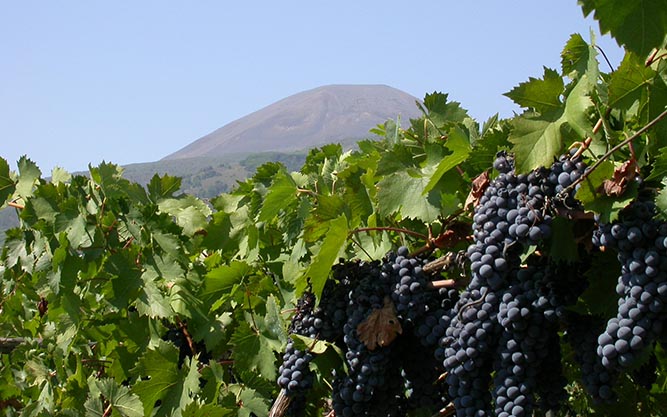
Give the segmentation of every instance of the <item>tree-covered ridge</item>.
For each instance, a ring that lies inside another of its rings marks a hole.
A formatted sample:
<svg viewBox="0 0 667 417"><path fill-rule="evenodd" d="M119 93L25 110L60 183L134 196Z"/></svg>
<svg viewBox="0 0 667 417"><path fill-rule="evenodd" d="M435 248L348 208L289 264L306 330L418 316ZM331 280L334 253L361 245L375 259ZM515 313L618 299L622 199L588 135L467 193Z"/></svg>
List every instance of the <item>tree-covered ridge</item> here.
<svg viewBox="0 0 667 417"><path fill-rule="evenodd" d="M541 236L515 256L532 269L552 260L586 268L574 274L588 285L566 311L606 321L617 314L622 249L608 238L634 240L603 227L629 218L627 208L648 194L657 211L656 222L664 221L667 208L664 177L667 164L666 24L653 2L624 3L600 0L582 5L629 50L620 67L608 73L600 68L596 47L574 34L564 47L560 69L547 69L506 94L526 111L508 121L492 117L482 123L472 119L461 105L440 92L425 95L422 117L403 127L391 120L373 130L384 140L360 142L356 151L345 151L336 144L312 150L298 172L276 162L260 165L252 177L208 203L181 192L179 178L155 175L145 187L122 177L122 169L110 163L90 168L89 177L55 170L48 181L29 158L20 159L16 173L0 158L0 200L18 211L22 225L8 231L0 259L2 282L0 302L0 407L6 415L183 416L266 416L280 390L276 380L287 340L317 357L313 362L315 401L309 403L308 416L330 412L331 369L347 373L344 357L336 344L288 335L289 322L300 309L297 300L307 292L323 302L327 282L334 282L332 268L342 260L376 261L402 245L430 260L465 250L476 222L474 209L512 170L496 157L509 154L517 177L550 165L571 149L587 168L558 191L544 206L537 219L553 218L550 236ZM570 330L549 343L562 349L562 369L567 382L562 414L663 415L667 385L663 339L655 339L616 379L617 402L607 405L588 395ZM487 274L479 266L464 278L445 268L433 280L454 282L462 294L473 293L468 281ZM642 387L635 372L648 366L651 378ZM459 306L454 323L475 307L473 302ZM646 27L639 39L630 35L628 27ZM572 193L583 207L560 196ZM601 231L594 246L592 235L598 224Z"/></svg>

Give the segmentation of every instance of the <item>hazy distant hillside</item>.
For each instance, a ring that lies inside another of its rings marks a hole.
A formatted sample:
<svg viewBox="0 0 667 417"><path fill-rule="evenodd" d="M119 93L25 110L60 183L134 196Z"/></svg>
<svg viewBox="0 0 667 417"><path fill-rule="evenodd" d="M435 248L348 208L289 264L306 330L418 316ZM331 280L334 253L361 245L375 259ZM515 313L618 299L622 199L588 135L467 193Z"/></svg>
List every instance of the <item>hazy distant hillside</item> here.
<svg viewBox="0 0 667 417"><path fill-rule="evenodd" d="M370 129L391 119L401 118L404 126L409 126L409 119L421 117L415 97L394 88L382 85L330 85L293 95L233 122L197 140L159 161L133 164L124 166L124 177L141 184L147 184L155 173L182 177L181 192L195 195L201 198L210 198L231 190L236 184L252 175L257 167L266 162L281 162L291 171L298 170L303 164L308 150L329 143L340 143L347 148L352 148L360 139L373 138ZM4 239L4 230L17 225L18 220L14 209L0 210L0 244Z"/></svg>
<svg viewBox="0 0 667 417"><path fill-rule="evenodd" d="M420 113L415 103L417 99L409 94L391 87L382 85L332 85L318 88L293 95L237 120L195 141L178 151L167 156L163 160L170 160L183 158L221 156L237 153L248 153L272 151L284 152L307 149L334 142L351 146L359 140L370 136L368 131L378 124L382 124L388 119L395 119L400 116L407 126L409 119L419 117Z"/></svg>
<svg viewBox="0 0 667 417"><path fill-rule="evenodd" d="M286 166L289 171L296 171L302 166L306 156L306 150L291 153L265 152L249 154L235 154L231 156L188 158L134 164L123 166L123 177L141 184L147 184L154 174L177 176L182 179L181 192L194 195L201 198L210 198L231 190L237 183L251 176L257 167L266 162L279 162Z"/></svg>

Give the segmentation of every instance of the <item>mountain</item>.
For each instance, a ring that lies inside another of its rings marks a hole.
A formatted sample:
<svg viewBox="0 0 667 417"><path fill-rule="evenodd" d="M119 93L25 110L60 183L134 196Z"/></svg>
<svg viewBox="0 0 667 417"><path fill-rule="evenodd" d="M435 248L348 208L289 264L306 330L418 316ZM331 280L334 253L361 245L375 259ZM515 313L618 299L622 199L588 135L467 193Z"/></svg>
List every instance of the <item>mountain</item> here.
<svg viewBox="0 0 667 417"><path fill-rule="evenodd" d="M295 94L230 123L195 141L181 149L167 156L162 160L168 160L199 157L212 157L240 153L273 152L288 152L316 147L328 143L336 142L351 146L359 140L369 137L369 130L389 119L396 119L399 115L406 126L411 118L418 118L421 114L416 105L417 98L397 89L383 85L329 85Z"/></svg>
<svg viewBox="0 0 667 417"><path fill-rule="evenodd" d="M409 126L409 119L421 117L415 97L394 88L382 85L331 85L317 88L293 95L230 123L199 139L158 161L133 164L123 166L125 178L146 185L154 174L178 176L182 179L181 191L202 198L210 198L232 189L237 183L252 175L259 164L267 162L280 162L290 170L298 170L304 162L309 149L333 142L341 143L349 149L359 140L373 136L368 131L377 125L400 116L404 127ZM0 245L4 240L4 231L19 224L15 209L0 210ZM76 173L87 175L86 171Z"/></svg>

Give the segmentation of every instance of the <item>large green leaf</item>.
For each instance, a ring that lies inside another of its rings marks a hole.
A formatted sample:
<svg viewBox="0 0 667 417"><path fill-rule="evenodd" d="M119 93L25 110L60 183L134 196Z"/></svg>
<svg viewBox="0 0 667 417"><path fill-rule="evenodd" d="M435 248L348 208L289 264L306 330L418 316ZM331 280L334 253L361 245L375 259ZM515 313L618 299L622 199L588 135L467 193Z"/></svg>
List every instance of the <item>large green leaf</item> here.
<svg viewBox="0 0 667 417"><path fill-rule="evenodd" d="M593 84L590 79L591 74L587 72L581 76L569 93L563 106L559 109L543 114L528 113L515 117L512 122L513 129L508 140L514 144L513 151L515 155L516 167L517 172L525 173L539 167L551 165L555 157L559 156L563 150L566 140L563 130L567 128L576 134L572 141L583 141L587 136L592 135L592 124L589 118L589 110L594 105L589 95ZM596 68L590 72L596 73Z"/></svg>
<svg viewBox="0 0 667 417"><path fill-rule="evenodd" d="M425 96L423 103L427 117L435 126L439 128L450 122L461 122L468 117L467 111L460 107L460 103L452 101L448 101L448 94L437 92L433 92Z"/></svg>
<svg viewBox="0 0 667 417"><path fill-rule="evenodd" d="M571 79L575 80L588 71L592 66L597 66L596 53L593 47L586 42L580 34L572 34L561 53L561 66L563 75L567 76Z"/></svg>
<svg viewBox="0 0 667 417"><path fill-rule="evenodd" d="M139 396L143 403L144 415L181 417L182 413L186 406L193 401L193 397L199 390L199 373L197 369L197 362L194 358L185 361L180 369L178 365L178 350L171 344L160 340L154 349L150 349L144 353L133 372L139 379L132 387L132 392ZM157 401L161 402L155 411Z"/></svg>
<svg viewBox="0 0 667 417"><path fill-rule="evenodd" d="M422 194L425 195L435 187L445 173L463 163L467 158L471 150L470 142L465 132L459 127L454 127L449 130L445 144L446 148L450 150L452 153L444 157L437 166L436 170L431 176L427 184L423 189Z"/></svg>
<svg viewBox="0 0 667 417"><path fill-rule="evenodd" d="M144 408L140 399L136 394L132 393L128 387L119 385L117 382L110 378L98 380L94 380L96 391L91 390L91 393L98 393L104 398L105 404L100 400L99 396L93 396L89 397L85 404L86 412L86 417L102 417L108 415L109 409L106 407L110 407L112 411L124 417L140 417L144 416Z"/></svg>
<svg viewBox="0 0 667 417"><path fill-rule="evenodd" d="M174 314L167 295L163 288L163 284L159 280L160 276L158 271L153 268L147 268L141 276L142 284L136 300L135 306L140 314L155 318L166 318L170 317Z"/></svg>
<svg viewBox="0 0 667 417"><path fill-rule="evenodd" d="M191 195L187 195L179 198L166 198L159 201L159 207L161 211L167 213L175 218L178 225L182 227L185 234L191 236L196 232L205 228L208 223L208 218L211 214L211 210L209 206L201 200Z"/></svg>
<svg viewBox="0 0 667 417"><path fill-rule="evenodd" d="M255 390L247 387L243 384L230 384L227 388L231 395L226 396L222 401L221 405L226 408L236 410L232 413L225 416L227 417L264 417L268 415L270 403L268 399Z"/></svg>
<svg viewBox="0 0 667 417"><path fill-rule="evenodd" d="M218 300L213 306L213 309L220 305L226 300L234 296L236 290L244 281L248 277L253 273L252 267L245 262L235 261L228 265L224 265L211 270L205 275L203 289L199 296L205 300Z"/></svg>
<svg viewBox="0 0 667 417"><path fill-rule="evenodd" d="M604 195L600 190L602 185L605 180L612 178L614 171L614 164L608 161L599 165L597 169L591 172L580 185L576 193L577 199L583 203L585 209L599 214L601 222L608 223L616 219L620 210L624 207L636 196L637 188L636 183L631 183L625 193L619 197L613 197Z"/></svg>
<svg viewBox="0 0 667 417"><path fill-rule="evenodd" d="M180 178L167 175L160 176L155 174L151 179L147 187L151 200L156 203L163 199L172 197L174 193L180 189L181 184L181 180Z"/></svg>
<svg viewBox="0 0 667 417"><path fill-rule="evenodd" d="M660 215L663 219L667 219L667 177L662 182L662 188L656 196L655 201L656 206Z"/></svg>
<svg viewBox="0 0 667 417"><path fill-rule="evenodd" d="M654 160L652 165L652 169L649 176L645 179L648 181L652 180L661 179L667 176L667 146L660 149L658 154L654 156Z"/></svg>
<svg viewBox="0 0 667 417"><path fill-rule="evenodd" d="M269 221L275 217L282 210L286 210L297 200L297 188L295 182L283 169L275 175L274 180L263 202L259 216L259 220L264 222Z"/></svg>
<svg viewBox="0 0 667 417"><path fill-rule="evenodd" d="M308 267L297 283L297 289L301 292L305 290L308 284L312 285L312 292L319 298L327 280L332 266L338 258L341 251L346 243L348 235L348 222L346 216L343 214L338 217L328 222L328 231L323 241Z"/></svg>
<svg viewBox="0 0 667 417"><path fill-rule="evenodd" d="M618 69L611 74L608 90L608 106L625 110L629 109L641 96L655 75L655 71L648 67L634 54L627 53Z"/></svg>
<svg viewBox="0 0 667 417"><path fill-rule="evenodd" d="M557 111L562 105L560 98L564 89L564 85L562 77L554 70L544 67L544 75L542 79L538 79L530 77L528 82L521 83L509 92L504 94L520 106L525 108L532 109L542 114L550 112Z"/></svg>
<svg viewBox="0 0 667 417"><path fill-rule="evenodd" d="M275 362L275 352L280 352L286 340L286 335L279 315L280 313L274 297L270 296L267 300L267 312L265 316L246 317L245 321L241 322L232 336L230 342L234 347L232 354L234 361L234 367L240 372L252 370L257 371L262 378L269 380L275 380L277 370ZM251 327L250 322L257 328Z"/></svg>
<svg viewBox="0 0 667 417"><path fill-rule="evenodd" d="M424 196L424 191L429 183L429 178L425 177L422 173L416 170L397 172L386 177L377 184L378 191L377 196L378 201L377 208L379 215L387 217L397 213L406 218L418 219L427 222L435 221L440 214L438 196L431 192Z"/></svg>
<svg viewBox="0 0 667 417"><path fill-rule="evenodd" d="M553 162L553 158L559 154L563 148L563 141L560 129L564 121L562 116L562 112L542 116L535 114L525 114L514 119L512 123L513 127L509 139L514 145L513 150L516 160L516 168L517 172L525 173L542 166L549 166Z"/></svg>
<svg viewBox="0 0 667 417"><path fill-rule="evenodd" d="M578 0L586 17L593 11L595 19L599 22L601 34L610 33L620 45L624 46L629 50L643 57L647 56L653 48L658 48L664 45L667 32L667 8L663 0L637 0L633 1L621 0Z"/></svg>
<svg viewBox="0 0 667 417"><path fill-rule="evenodd" d="M32 196L34 187L38 184L41 176L41 172L35 163L23 155L18 162L18 168L19 176L17 184L16 182L15 195L24 198Z"/></svg>

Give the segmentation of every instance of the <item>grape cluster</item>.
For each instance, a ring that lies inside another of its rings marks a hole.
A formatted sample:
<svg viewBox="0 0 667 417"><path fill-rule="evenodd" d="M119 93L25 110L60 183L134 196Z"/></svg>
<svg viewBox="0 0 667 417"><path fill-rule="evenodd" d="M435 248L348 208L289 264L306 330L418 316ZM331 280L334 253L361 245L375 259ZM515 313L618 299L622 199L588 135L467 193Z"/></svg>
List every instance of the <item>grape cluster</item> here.
<svg viewBox="0 0 667 417"><path fill-rule="evenodd" d="M443 384L436 382L443 372L442 358L436 359L435 352L449 322L451 313L458 298L458 290L443 288L437 289L429 285L431 279L422 269L428 260L409 256L408 249L402 246L395 252L391 252L380 262L342 261L332 268L332 277L325 286L319 305L311 293L305 293L299 301L290 326L290 332L316 339L326 340L337 345L344 354L347 372L337 370L334 379L331 405L337 416L404 416L409 410L422 409L432 413L437 412L448 403L444 396L447 391ZM295 403L301 404L305 391L311 388L313 381L307 366L313 358L312 353L297 351L290 340L285 353L277 383ZM391 342L370 348L360 335L359 328L373 313L388 307L394 308L395 317L401 326L401 333Z"/></svg>
<svg viewBox="0 0 667 417"><path fill-rule="evenodd" d="M314 377L309 365L313 358L312 354L306 351L296 349L291 338L287 344L283 357L283 361L279 368L278 385L285 390L286 394L291 400L287 415L298 415L305 406L305 396L312 387ZM321 310L315 311L316 300L312 293L306 293L299 300L296 307L296 312L290 324L289 333L316 338L323 326L324 322L321 316Z"/></svg>
<svg viewBox="0 0 667 417"><path fill-rule="evenodd" d="M287 396L297 396L312 387L313 377L312 373L309 368L309 364L312 359L311 353L295 349L293 341L289 341L283 356L283 362L279 369L278 385L287 391Z"/></svg>
<svg viewBox="0 0 667 417"><path fill-rule="evenodd" d="M512 157L500 152L493 165L500 174L489 184L475 209L473 220L474 244L469 247L467 255L471 263L471 282L462 294L441 343L444 347L444 366L448 372L449 393L460 416L489 416L494 408L497 416L531 415L537 394L540 406L550 409L555 407L564 394L559 362L547 357L550 350L549 343L556 340L558 315L562 315L563 307L577 298L579 288L573 289L570 294L557 284L557 270L541 265L549 262L542 259L538 267L521 265L521 256L527 246L538 246L551 235L552 216L559 206L576 206L568 187L582 175L585 168L579 157L563 156L549 168L538 169L527 174L514 174ZM550 369L557 384L547 388L537 376L544 369ZM537 254L530 258L540 259Z"/></svg>
<svg viewBox="0 0 667 417"><path fill-rule="evenodd" d="M377 391L381 391L386 382L385 373L390 370L391 346L381 347L371 350L360 340L357 328L373 310L383 309L385 297L389 296L389 279L374 271L369 271L368 278L360 281L357 286L350 291L347 312L348 319L343 327L344 335L344 342L346 349L345 357L348 367L348 374L339 377L333 393L333 405L336 415L344 416L367 415L372 409L375 404L374 399Z"/></svg>
<svg viewBox="0 0 667 417"><path fill-rule="evenodd" d="M638 356L658 338L663 331L663 324L667 318L667 223L655 219L656 209L652 201L641 196L621 211L617 220L610 224L601 224L593 239L595 244L616 250L618 259L621 265L621 271L616 288L619 297L617 315L609 320L603 332L599 334L597 352L605 369L618 370L634 363Z"/></svg>
<svg viewBox="0 0 667 417"><path fill-rule="evenodd" d="M411 324L433 309L433 303L435 299L429 291L425 291L429 279L423 272L422 267L427 261L426 259L410 258L406 247L401 247L397 252L388 254L386 261L382 266L382 274L383 278L393 281L393 290L390 294L397 312L397 316L405 323Z"/></svg>
<svg viewBox="0 0 667 417"><path fill-rule="evenodd" d="M470 276L466 289L433 288L431 276L424 272L427 260L410 256L406 247L390 253L380 262L342 262L333 268L333 280L328 281L318 307L310 294L300 302L290 331L336 344L345 355L346 371L336 371L331 404L336 416L403 416L420 409L431 415L454 405L457 416L530 416L540 412L557 411L567 395L561 360L561 330L572 349L574 358L580 365L583 385L596 404L616 399L613 388L622 371L635 364L640 356L649 360L628 374L638 384L648 387L655 381L657 358L642 354L656 343L667 345L667 333L663 328L667 320L667 222L657 220L652 196L642 195L620 212L618 220L606 225L585 215L560 223L554 222L558 215L581 215L584 210L574 197L575 185L587 168L575 150L557 159L550 167L540 168L526 174L515 174L512 156L499 152L493 165L498 175L488 184L475 207L472 226L473 242L464 253L470 264ZM600 317L570 311L588 285L587 274L594 270L592 259L606 250L615 250L622 269L615 289L619 296L617 315L606 322ZM376 311L387 308L389 302L403 332L393 341L370 348L358 331ZM286 354L278 384L286 390L308 388L312 381L296 366L297 360ZM559 251L551 234L564 232L564 227L572 227L568 233L581 232L572 246L576 262L555 259ZM300 366L313 355L300 352ZM294 373L302 379L295 383Z"/></svg>

